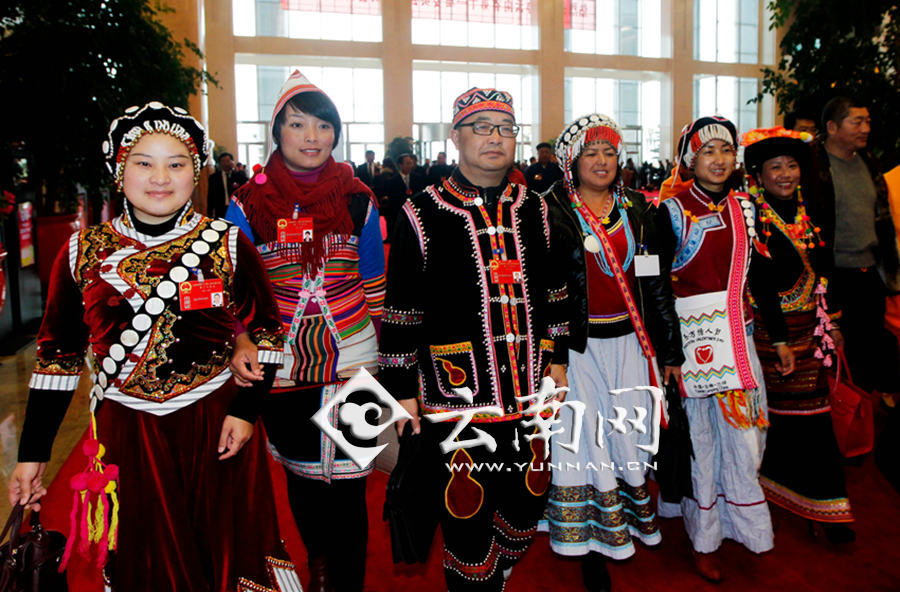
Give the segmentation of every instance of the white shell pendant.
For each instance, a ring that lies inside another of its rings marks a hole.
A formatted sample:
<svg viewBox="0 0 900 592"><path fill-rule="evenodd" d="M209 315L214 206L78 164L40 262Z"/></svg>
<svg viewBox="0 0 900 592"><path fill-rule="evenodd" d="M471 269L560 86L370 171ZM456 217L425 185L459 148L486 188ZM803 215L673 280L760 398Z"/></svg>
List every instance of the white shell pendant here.
<svg viewBox="0 0 900 592"><path fill-rule="evenodd" d="M601 246L597 238L592 234L585 236L584 243L584 247L586 251L593 253L599 253L601 250Z"/></svg>

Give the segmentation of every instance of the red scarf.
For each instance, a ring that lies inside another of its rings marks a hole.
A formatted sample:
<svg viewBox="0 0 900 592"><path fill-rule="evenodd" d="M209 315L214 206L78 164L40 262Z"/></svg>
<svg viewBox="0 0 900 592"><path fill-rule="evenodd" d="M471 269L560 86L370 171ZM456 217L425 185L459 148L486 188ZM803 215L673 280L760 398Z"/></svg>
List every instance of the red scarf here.
<svg viewBox="0 0 900 592"><path fill-rule="evenodd" d="M257 239L264 243L277 243L277 220L282 219L292 219L296 204L300 209L300 215L312 217L314 226L313 241L308 243L278 244L273 246L289 261L303 265L312 276L324 261L327 254L326 238L331 234L348 235L353 232L353 224L348 207L351 195L364 194L375 200L371 190L353 175L350 165L337 162L330 156L315 182L309 183L296 179L286 167L279 148L271 155L264 170L265 182L257 183L259 174L239 189L235 195Z"/></svg>

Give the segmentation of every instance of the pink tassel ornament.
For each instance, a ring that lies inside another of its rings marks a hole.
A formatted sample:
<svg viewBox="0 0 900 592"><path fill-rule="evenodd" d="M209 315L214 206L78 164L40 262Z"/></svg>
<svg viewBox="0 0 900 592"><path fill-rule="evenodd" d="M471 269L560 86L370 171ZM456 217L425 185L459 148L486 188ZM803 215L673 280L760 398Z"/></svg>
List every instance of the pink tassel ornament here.
<svg viewBox="0 0 900 592"><path fill-rule="evenodd" d="M114 550L117 542L118 518L117 480L119 471L117 465L107 465L101 461L106 451L97 439L96 417L91 413L90 436L82 444L82 452L87 458L86 469L70 478L70 487L73 491L73 503L70 515L70 533L59 569L61 573L65 569L77 542L78 552L85 556L89 557L91 544L99 544L96 563L101 568L105 565L109 551Z"/></svg>

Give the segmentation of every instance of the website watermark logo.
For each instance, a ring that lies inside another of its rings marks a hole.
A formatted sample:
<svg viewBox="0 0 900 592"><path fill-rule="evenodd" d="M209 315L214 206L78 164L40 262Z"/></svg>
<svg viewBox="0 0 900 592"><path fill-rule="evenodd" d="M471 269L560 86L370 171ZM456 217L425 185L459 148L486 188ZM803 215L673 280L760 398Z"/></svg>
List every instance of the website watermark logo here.
<svg viewBox="0 0 900 592"><path fill-rule="evenodd" d="M370 447L360 447L349 442L343 432L332 425L330 417L335 411L354 437L364 440L375 439L386 429L403 419L412 419L410 415L379 382L364 369L360 369L312 418L313 423L321 429L349 459L362 468L372 462L389 444ZM516 399L529 405L523 410L524 418L518 421L523 428L523 438L529 443L536 438L544 441L544 460L549 457L550 439L570 432L569 440L558 445L576 454L581 444L581 432L585 424L585 403L578 401L560 401L559 395L568 391L568 387L556 387L551 378L544 376L536 393ZM605 437L616 434L627 435L633 432L650 435L650 444L634 444L638 448L652 456L658 452L661 418L664 412L663 390L653 386L638 386L610 390L609 395L615 397L627 393L645 391L650 395L651 409L634 404L630 417L628 407L612 405L614 416L605 418L599 410L596 415L596 438L593 444L601 448L606 446ZM433 423L455 420L454 428L439 446L444 454L457 450L483 446L493 453L497 448L497 441L491 434L471 423L475 415L504 416L504 410L498 406L479 407L426 414L423 418ZM349 396L359 391L370 392L377 399L361 405L347 401ZM390 415L383 424L369 424L366 414L373 411L376 420L383 415L382 405L388 408ZM469 388L453 389L457 396L471 404L475 398ZM565 406L572 410L572 426L564 426L559 412ZM466 439L457 438L467 426L474 437ZM518 428L512 446L518 451L520 445Z"/></svg>
<svg viewBox="0 0 900 592"><path fill-rule="evenodd" d="M362 367L358 372L339 389L331 399L312 416L312 422L328 436L343 453L361 469L370 464L389 444L384 444L372 447L360 447L349 442L343 432L332 425L330 416L336 408L340 421L347 425L350 432L354 437L365 440L375 439L386 429L402 419L412 419L410 415L384 387ZM360 391L372 393L377 400L367 402L361 405L347 401L349 396ZM366 419L367 412L374 411L376 420L382 416L382 405L386 406L390 412L389 420L380 424L370 424Z"/></svg>

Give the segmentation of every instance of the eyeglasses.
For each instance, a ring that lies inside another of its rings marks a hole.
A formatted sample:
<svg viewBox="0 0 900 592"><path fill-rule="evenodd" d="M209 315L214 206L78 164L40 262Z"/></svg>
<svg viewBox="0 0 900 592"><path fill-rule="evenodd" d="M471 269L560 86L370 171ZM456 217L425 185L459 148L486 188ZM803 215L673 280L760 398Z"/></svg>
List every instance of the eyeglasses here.
<svg viewBox="0 0 900 592"><path fill-rule="evenodd" d="M471 127L473 132L478 135L489 136L493 134L494 129L497 129L500 136L510 138L515 138L520 130L520 126L513 124L500 124L496 125L488 122L472 122L474 123L459 124L455 127Z"/></svg>

